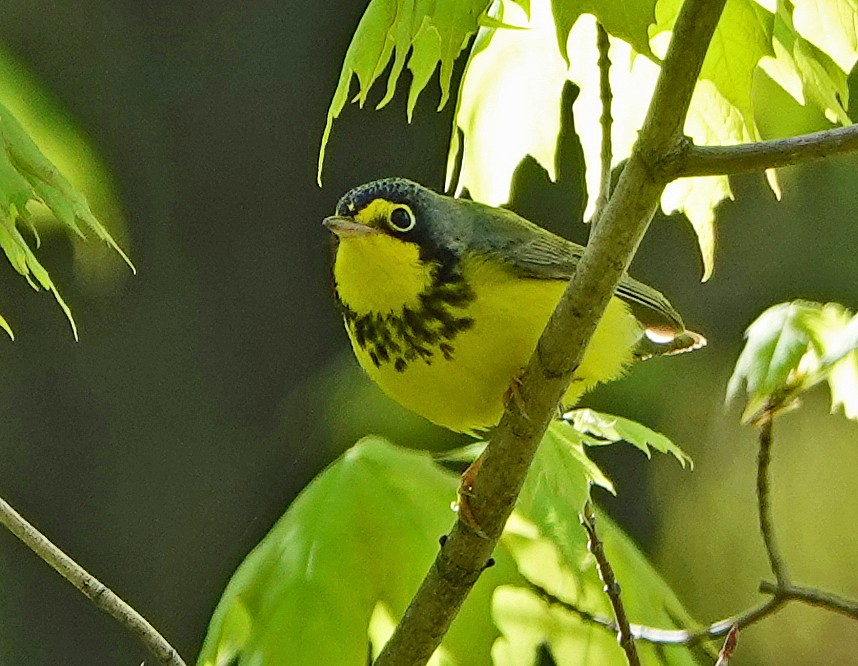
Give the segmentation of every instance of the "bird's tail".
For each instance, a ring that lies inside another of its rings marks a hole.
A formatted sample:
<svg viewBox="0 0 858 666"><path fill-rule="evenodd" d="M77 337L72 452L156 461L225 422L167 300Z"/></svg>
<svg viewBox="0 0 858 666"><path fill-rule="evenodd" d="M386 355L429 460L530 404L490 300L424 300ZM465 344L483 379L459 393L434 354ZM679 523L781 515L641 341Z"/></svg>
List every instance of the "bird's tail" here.
<svg viewBox="0 0 858 666"><path fill-rule="evenodd" d="M648 330L641 339L636 349L636 356L640 359L646 359L654 356L671 355L692 351L706 346L707 342L706 338L700 334L689 330L684 331L667 339L663 334L650 335Z"/></svg>

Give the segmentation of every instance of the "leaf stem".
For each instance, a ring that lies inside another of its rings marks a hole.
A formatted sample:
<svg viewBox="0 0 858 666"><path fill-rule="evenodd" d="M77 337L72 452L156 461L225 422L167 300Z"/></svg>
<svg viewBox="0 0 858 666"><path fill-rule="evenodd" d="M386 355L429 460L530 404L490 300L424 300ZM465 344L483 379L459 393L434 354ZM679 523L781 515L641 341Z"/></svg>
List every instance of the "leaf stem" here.
<svg viewBox="0 0 858 666"><path fill-rule="evenodd" d="M772 405L771 409L765 409L758 420L757 424L759 431L758 439L759 447L756 484L758 503L759 524L772 572L775 576L779 586L785 587L790 583L785 562L778 546L774 533L771 502L769 470L770 466L773 441L772 430L773 424Z"/></svg>
<svg viewBox="0 0 858 666"><path fill-rule="evenodd" d="M6 501L0 498L0 522L8 528L17 538L81 592L101 610L107 613L138 638L155 658L164 666L186 666L179 654L154 627L134 609L67 555L9 505Z"/></svg>
<svg viewBox="0 0 858 666"><path fill-rule="evenodd" d="M597 21L596 26L597 32L598 64L602 112L600 117L601 135L601 147L600 160L601 164L600 189L594 210L594 214L590 222L593 228L597 225L601 211L605 206L611 195L611 166L613 157L612 136L612 126L613 122L612 111L613 94L610 83L610 41L608 33L601 23Z"/></svg>

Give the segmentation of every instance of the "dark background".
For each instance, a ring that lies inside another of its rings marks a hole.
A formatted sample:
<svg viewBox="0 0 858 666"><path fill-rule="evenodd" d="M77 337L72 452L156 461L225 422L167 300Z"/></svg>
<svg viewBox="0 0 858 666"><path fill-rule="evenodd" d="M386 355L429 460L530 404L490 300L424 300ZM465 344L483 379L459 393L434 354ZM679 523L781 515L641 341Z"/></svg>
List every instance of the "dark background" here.
<svg viewBox="0 0 858 666"><path fill-rule="evenodd" d="M407 444L451 445L455 438L371 408L382 403L356 372L329 291L329 240L319 223L346 189L373 178L400 174L440 188L452 109L436 115L434 87L420 103L412 126L404 121L404 94L380 113L349 106L333 129L322 190L315 183L317 151L329 99L364 3L266 2L231 3L98 1L42 3L7 0L0 11L0 41L34 73L87 132L116 177L127 225L122 242L140 271L135 278L117 269L107 284L77 272L70 238L48 234L40 254L74 311L82 336L77 344L51 297L35 293L0 260L0 310L15 327L17 342L0 341L0 493L62 547L144 614L191 662L199 649L209 616L233 570L310 478L367 428L380 428ZM858 305L855 157L784 173L785 201L777 205L758 175L734 181L738 202L722 207L715 278L702 286L694 237L682 220L657 218L635 263L635 275L664 289L691 326L710 337L707 352L640 366L626 381L598 390L588 402L659 428L696 457L697 472L680 474L667 459L647 464L631 449L615 446L599 454L619 485L620 499L602 498L657 561L692 610L705 620L733 612L753 600L757 580L767 572L753 521L753 432L737 429L737 412L722 409L723 391L747 324L769 304L799 296ZM152 663L137 643L10 536L0 530L0 665ZM842 594L858 594L849 563L854 561L854 529L848 521L857 427L829 416L821 396L806 408L816 421L792 419L795 468L775 467L789 481L779 487L788 557L821 564L801 582L826 583ZM791 611L745 643L744 663L760 663L784 649L795 663L816 663L820 640L837 655L854 654L858 633L854 625ZM524 215L583 240L587 230L569 225L581 203L567 188L577 182L574 140L565 151L566 188L551 185L535 165L524 165L513 204ZM365 410L344 400L354 386L368 396Z"/></svg>

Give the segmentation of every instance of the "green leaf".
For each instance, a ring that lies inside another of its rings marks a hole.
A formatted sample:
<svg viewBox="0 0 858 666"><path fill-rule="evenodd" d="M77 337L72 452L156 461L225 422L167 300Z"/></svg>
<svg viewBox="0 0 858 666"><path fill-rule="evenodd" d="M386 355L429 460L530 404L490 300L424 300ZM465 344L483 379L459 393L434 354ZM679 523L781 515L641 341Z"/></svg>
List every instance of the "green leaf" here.
<svg viewBox="0 0 858 666"><path fill-rule="evenodd" d="M792 0L795 8L793 17L797 32L832 58L843 71L850 72L858 59L858 4L853 0Z"/></svg>
<svg viewBox="0 0 858 666"><path fill-rule="evenodd" d="M811 343L816 337L816 327L821 309L818 304L798 301L771 306L745 330L746 344L737 361L734 372L729 381L727 391L728 400L735 398L744 389L749 397L743 418L747 419L757 413L770 398L801 390L802 383L810 374L799 370L801 360L809 351Z"/></svg>
<svg viewBox="0 0 858 666"><path fill-rule="evenodd" d="M829 371L827 377L831 393L832 404L831 408L833 412L842 407L845 416L850 419L858 421L858 351L854 351L837 362Z"/></svg>
<svg viewBox="0 0 858 666"><path fill-rule="evenodd" d="M748 403L743 416L745 420L753 418L768 400L774 401L774 406L788 405L791 399L823 381L828 382L832 398L832 412L842 407L847 418L858 419L858 317L839 304L829 303L824 305L801 301L774 305L764 312L746 331L747 343L738 360L727 390L728 400L737 396L744 388L748 395Z"/></svg>
<svg viewBox="0 0 858 666"><path fill-rule="evenodd" d="M199 660L201 666L227 665L222 656L229 655L240 664L365 664L370 634L378 640L390 627L392 618L399 618L437 552L439 536L448 531L455 517L450 507L456 496L457 478L435 465L427 454L397 448L382 439L367 438L355 445L311 483L236 571L213 615ZM497 564L482 576L444 642L447 663L486 662L496 632L489 614L491 593L498 584L516 582L515 571L506 553L496 553Z"/></svg>
<svg viewBox="0 0 858 666"><path fill-rule="evenodd" d="M341 72L328 112L319 152L318 179L320 183L326 147L334 120L340 115L348 99L352 78L358 78L358 91L353 101L363 106L373 85L392 61L385 94L376 108L384 107L393 97L399 77L406 64L413 75L406 109L410 120L416 101L437 67L440 71L441 109L448 99L454 63L470 37L477 31L479 18L487 9L490 0L371 0L356 30L346 54Z"/></svg>
<svg viewBox="0 0 858 666"><path fill-rule="evenodd" d="M519 506L527 516L533 516L536 512L551 513L555 509L542 504L545 499L550 498L551 502L563 507L568 514L576 517L590 497L590 487L595 484L615 494L613 484L586 455L583 439L569 424L562 421L554 421L549 426L538 448L519 498Z"/></svg>
<svg viewBox="0 0 858 666"><path fill-rule="evenodd" d="M551 423L538 449L519 497L517 507L522 514L539 525L544 535L552 539L569 563L577 561L581 556L580 543L569 541L570 527L577 525L579 513L590 498L591 487L597 486L615 494L614 485L586 454L585 446L601 445L626 440L650 456L650 447L673 455L684 465L691 462L687 455L662 435L632 421L586 409L570 411L566 421L556 421Z"/></svg>
<svg viewBox="0 0 858 666"><path fill-rule="evenodd" d="M577 614L543 599L536 590L516 586L505 586L498 589L494 597L493 616L503 636L495 643L492 653L494 666L528 666L536 664L537 650L545 644L558 665L625 663L625 659L613 633L581 619ZM573 563L548 539L542 537L536 526L514 515L502 537L501 544L512 554L525 578L580 610L605 618L612 617L609 603L586 545L586 535L577 522L568 526L579 557ZM694 623L670 589L635 546L608 517L598 513L598 532L622 589L623 602L632 623L668 629L689 627ZM691 648L674 647L665 649L642 642L637 643L643 664L695 665L700 663Z"/></svg>
<svg viewBox="0 0 858 666"><path fill-rule="evenodd" d="M558 45L565 58L570 32L582 14L590 14L601 23L608 33L619 38L633 47L640 54L651 55L648 33L649 27L655 23L655 0L550 0L556 29ZM595 41L589 45L594 49Z"/></svg>
<svg viewBox="0 0 858 666"><path fill-rule="evenodd" d="M459 192L466 188L474 199L495 205L508 201L513 173L524 156L531 155L554 179L556 142L560 126L559 101L566 78L566 66L555 41L555 31L548 0L533 0L529 19L521 7L511 2L499 2L497 14L491 16L512 25L526 26L525 31L482 27L477 35L460 87L448 160L447 185L449 189L460 149L462 153L460 177L455 189ZM460 146L457 127L462 130L464 143Z"/></svg>
<svg viewBox="0 0 858 666"><path fill-rule="evenodd" d="M478 35L463 78L448 161L448 188L460 151L463 157L456 192L467 189L473 198L496 206L509 200L512 177L520 161L529 154L554 178L562 89L568 79L581 89L574 105L575 123L584 153L588 199L585 217L592 216L601 172L601 105L594 16L580 14L588 10L603 20L610 33L611 84L614 95L612 137L614 166L627 158L636 139L659 72L657 64L639 53L664 54L680 1L662 0L654 13L652 3L602 3L592 2L554 3L552 15L550 0L533 0L530 19L509 2L499 2L497 16L508 23L527 26L527 31L499 31L484 26ZM761 58L770 54L773 16L750 0L731 0L716 34L684 129L698 144L723 145L759 139L750 99L754 71ZM666 188L661 204L666 213L683 212L697 233L704 265L704 280L712 273L714 258L714 210L718 203L732 195L727 177L677 180ZM652 40L641 40L646 28L651 25ZM548 39L552 32L560 39L560 49ZM773 173L769 179L778 192Z"/></svg>
<svg viewBox="0 0 858 666"><path fill-rule="evenodd" d="M858 316L836 303L830 303L823 306L815 332L820 350L818 354L814 354L813 360L818 362L816 373L820 380L824 379L829 385L832 400L831 411L835 412L842 407L845 417L858 421Z"/></svg>
<svg viewBox="0 0 858 666"><path fill-rule="evenodd" d="M586 544L580 540L579 514L590 497L591 486L595 484L615 493L612 483L586 455L582 439L569 425L562 422L554 422L549 427L538 449L518 499L517 509L524 517L538 525L542 535L548 538L560 552L565 562L576 572L586 552Z"/></svg>
<svg viewBox="0 0 858 666"><path fill-rule="evenodd" d="M596 197L592 195L599 191L601 174L601 154L602 132L600 120L602 108L598 62L596 20L586 15L579 18L568 38L567 49L569 64L568 79L581 89L573 105L575 122L585 161L585 180L589 196L584 215L588 220L595 211ZM651 60L636 53L627 42L612 36L609 39L609 57L611 61L610 80L613 97L612 110L613 120L611 133L613 150L612 167L627 159L636 140L647 110L646 102L651 97L660 68Z"/></svg>
<svg viewBox="0 0 858 666"><path fill-rule="evenodd" d="M119 253L134 271L133 265L91 211L85 199L41 152L7 109L0 104L0 218L0 245L15 270L27 279L34 289L42 288L52 293L70 322L76 340L77 330L69 308L60 295L48 272L38 260L30 246L17 227L20 221L34 230L28 203L33 202L46 205L61 223L76 234L83 236L82 225ZM3 328L12 333L4 319Z"/></svg>
<svg viewBox="0 0 858 666"><path fill-rule="evenodd" d="M317 477L237 569L214 612L198 663L205 666L294 663L365 664L370 641L375 655L388 637L437 552L439 536L447 532L454 517L449 506L456 495L457 477L438 468L427 454L400 449L378 438L365 438ZM528 589L521 577L521 573L550 590L586 604L592 612L608 612L576 514L590 483L610 484L584 454L580 438L568 424L558 423L550 430L528 483L535 486L512 516L494 556L497 564L483 573L431 664L441 666L488 663L504 653L499 628L504 630L504 640L517 646L527 635L545 636L545 624L537 617L525 627L509 625L509 608L501 596L514 587ZM640 617L665 628L688 622L686 613L625 537L606 519L599 529L623 573L624 588L635 608L647 606ZM604 631L598 642L607 646L615 642L612 635ZM558 665L579 663L564 658ZM558 634L552 649L563 643ZM551 573L543 564L553 561Z"/></svg>
<svg viewBox="0 0 858 666"><path fill-rule="evenodd" d="M793 4L778 2L773 34L774 57L764 58L760 63L765 72L801 104L811 103L831 121L846 125L850 124L845 105L849 97L847 77L849 70L844 71L830 56L807 40L797 32L793 19Z"/></svg>
<svg viewBox="0 0 858 666"><path fill-rule="evenodd" d="M759 140L760 136L753 114L752 92L754 72L762 58L773 54L771 42L775 16L752 0L728 0L707 52L683 131L699 145L728 145ZM727 176L681 179L668 184L662 196L661 204L665 213L681 212L688 218L696 233L703 263L703 281L710 277L714 268L714 228L715 208L723 200L732 196ZM658 27L654 30L653 51L661 57L665 54L671 29L681 4L678 0L662 0L657 7ZM773 190L780 193L773 172L769 176Z"/></svg>
<svg viewBox="0 0 858 666"><path fill-rule="evenodd" d="M575 409L563 415L577 432L593 436L586 441L590 445L601 445L625 441L640 450L649 458L653 449L662 453L668 453L674 456L683 467L693 468L693 462L689 456L665 436L643 425L628 419L587 409Z"/></svg>
<svg viewBox="0 0 858 666"><path fill-rule="evenodd" d="M832 314L839 320L836 325L840 324L827 343L822 364L832 366L851 353L858 350L858 314L849 318L849 312L840 307L840 311ZM830 308L836 304L829 304Z"/></svg>

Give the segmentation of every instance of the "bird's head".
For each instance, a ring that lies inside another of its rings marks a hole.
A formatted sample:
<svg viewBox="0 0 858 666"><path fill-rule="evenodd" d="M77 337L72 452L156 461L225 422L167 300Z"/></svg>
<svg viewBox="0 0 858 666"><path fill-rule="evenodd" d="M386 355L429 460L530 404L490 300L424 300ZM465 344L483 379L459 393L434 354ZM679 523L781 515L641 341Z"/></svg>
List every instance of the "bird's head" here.
<svg viewBox="0 0 858 666"><path fill-rule="evenodd" d="M334 276L338 295L345 304L359 313L370 312L384 314L417 305L421 294L435 282L456 269L458 240L451 231L451 200L413 182L402 178L387 178L356 187L343 196L337 205L335 215L325 218L323 223L337 238Z"/></svg>

